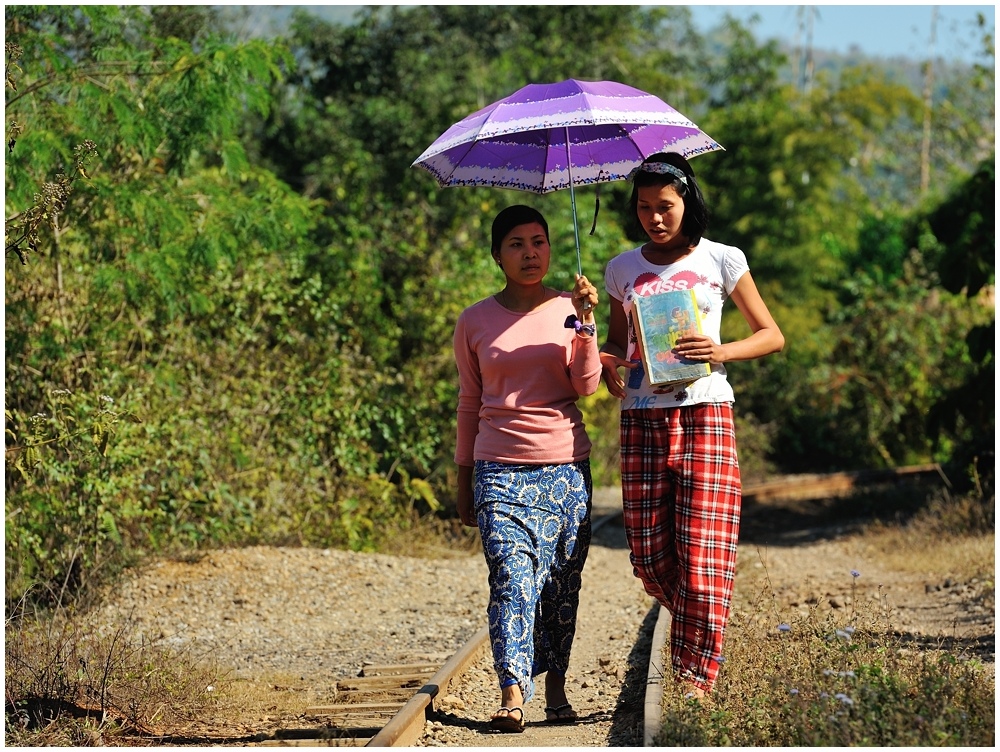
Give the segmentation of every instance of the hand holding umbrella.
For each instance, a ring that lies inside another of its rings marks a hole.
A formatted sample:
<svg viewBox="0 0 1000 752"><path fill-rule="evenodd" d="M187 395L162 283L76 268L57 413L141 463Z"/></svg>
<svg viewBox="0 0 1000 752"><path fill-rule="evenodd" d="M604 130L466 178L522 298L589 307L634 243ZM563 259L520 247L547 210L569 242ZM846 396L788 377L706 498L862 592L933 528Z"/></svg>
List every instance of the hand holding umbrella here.
<svg viewBox="0 0 1000 752"><path fill-rule="evenodd" d="M598 302L598 291L586 277L578 274L572 296L573 303L578 315L569 317L565 324L567 328L574 328L577 332L585 335L594 336L596 332L593 311Z"/></svg>

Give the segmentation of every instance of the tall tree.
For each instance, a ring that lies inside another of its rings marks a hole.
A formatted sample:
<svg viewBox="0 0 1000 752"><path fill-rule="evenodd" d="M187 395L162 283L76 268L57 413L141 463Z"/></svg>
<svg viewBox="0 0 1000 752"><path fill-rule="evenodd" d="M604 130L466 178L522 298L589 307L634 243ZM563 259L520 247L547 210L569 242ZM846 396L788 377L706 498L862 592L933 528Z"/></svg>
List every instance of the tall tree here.
<svg viewBox="0 0 1000 752"><path fill-rule="evenodd" d="M207 442L190 428L205 420L204 406L183 397L198 392L184 376L207 365L211 331L219 329L221 312L236 314L225 326L252 332L255 318L266 316L260 297L242 310L232 302L248 273L263 264L273 278L282 266L270 249L296 249L310 225L310 205L246 160L240 133L248 110L264 113L284 52L261 41L234 46L197 25L185 27L191 39L157 36L156 26L168 25L169 13L136 7L11 6L4 9L8 44L18 46L18 69L7 92L6 117L19 127L6 159L6 247L27 262L6 265L5 401L8 459L6 481L8 592L17 593L33 579L62 578L93 565L124 540L140 547L174 529L201 536L221 521L240 516L239 506L212 484L220 467L190 461ZM137 416L140 424L120 422L124 416ZM240 464L235 454L220 461Z"/></svg>

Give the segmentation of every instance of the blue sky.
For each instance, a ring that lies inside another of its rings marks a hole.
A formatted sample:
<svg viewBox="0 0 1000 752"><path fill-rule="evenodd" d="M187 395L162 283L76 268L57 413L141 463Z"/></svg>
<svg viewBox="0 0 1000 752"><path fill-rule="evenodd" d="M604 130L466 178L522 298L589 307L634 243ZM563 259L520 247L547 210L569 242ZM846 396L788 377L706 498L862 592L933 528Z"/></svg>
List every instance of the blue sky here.
<svg viewBox="0 0 1000 752"><path fill-rule="evenodd" d="M692 12L699 29L703 32L717 24L727 12L744 23L755 13L760 16L760 22L753 26L756 37L761 40L777 38L793 43L805 43L805 33L799 33L801 9L814 9L812 39L814 48L848 53L854 45L867 55L889 56L904 55L921 59L927 56L931 46L932 12L936 7L937 15L933 53L943 58L971 62L982 50L981 40L972 28L977 13L985 14L988 29L995 29L995 5L970 5L894 4L886 5L848 4L805 6L789 5L716 5L692 3Z"/></svg>

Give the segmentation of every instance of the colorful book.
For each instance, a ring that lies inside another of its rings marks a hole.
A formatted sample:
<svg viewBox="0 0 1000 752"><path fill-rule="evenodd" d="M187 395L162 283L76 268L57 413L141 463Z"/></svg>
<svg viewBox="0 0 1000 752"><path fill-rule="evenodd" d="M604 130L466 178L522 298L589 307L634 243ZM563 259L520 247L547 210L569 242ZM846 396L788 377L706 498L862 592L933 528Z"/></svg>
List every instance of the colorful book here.
<svg viewBox="0 0 1000 752"><path fill-rule="evenodd" d="M694 381L711 373L710 363L690 360L677 355L673 350L679 338L688 334L702 333L701 315L694 290L676 290L634 298L633 313L643 365L651 385L656 386L673 383Z"/></svg>

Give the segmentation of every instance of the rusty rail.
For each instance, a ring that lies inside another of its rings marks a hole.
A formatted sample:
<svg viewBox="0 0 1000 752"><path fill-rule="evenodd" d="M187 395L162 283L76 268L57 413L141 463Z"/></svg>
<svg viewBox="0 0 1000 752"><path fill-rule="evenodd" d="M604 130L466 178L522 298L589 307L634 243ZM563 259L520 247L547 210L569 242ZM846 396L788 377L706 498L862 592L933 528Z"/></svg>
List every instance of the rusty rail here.
<svg viewBox="0 0 1000 752"><path fill-rule="evenodd" d="M427 714L432 705L433 698L446 691L451 682L463 674L485 648L489 640L488 627L482 627L465 646L450 659L444 665L399 711L366 745L374 747L412 746L422 733Z"/></svg>

